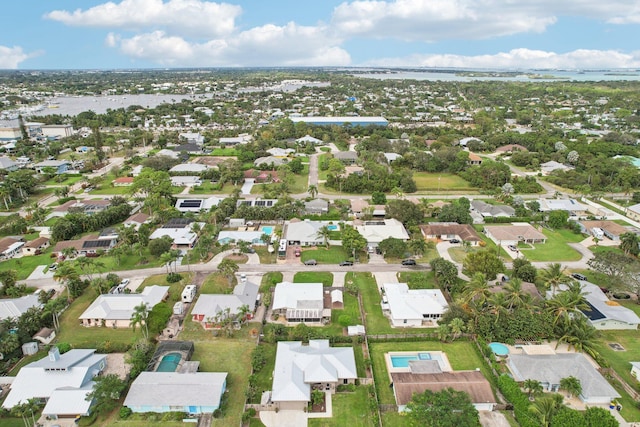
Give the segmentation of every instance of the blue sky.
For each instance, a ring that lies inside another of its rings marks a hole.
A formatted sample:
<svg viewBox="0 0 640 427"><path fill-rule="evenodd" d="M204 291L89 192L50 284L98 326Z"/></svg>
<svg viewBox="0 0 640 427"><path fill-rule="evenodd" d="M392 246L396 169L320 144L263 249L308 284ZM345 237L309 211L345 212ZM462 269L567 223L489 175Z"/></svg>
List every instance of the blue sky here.
<svg viewBox="0 0 640 427"><path fill-rule="evenodd" d="M350 1L320 0L230 0L226 2L199 0L29 0L25 2L10 1L2 3L3 29L0 39L0 69L96 69L186 67L285 66L390 66L500 68L570 68L591 69L614 68L640 68L640 0L370 0Z"/></svg>

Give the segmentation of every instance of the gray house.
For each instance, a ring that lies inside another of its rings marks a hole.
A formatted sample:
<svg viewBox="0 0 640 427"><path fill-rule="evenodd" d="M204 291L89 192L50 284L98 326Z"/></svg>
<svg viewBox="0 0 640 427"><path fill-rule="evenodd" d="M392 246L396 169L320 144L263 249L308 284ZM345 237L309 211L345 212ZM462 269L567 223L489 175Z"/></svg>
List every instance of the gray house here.
<svg viewBox="0 0 640 427"><path fill-rule="evenodd" d="M304 209L306 214L317 215L324 214L328 213L329 209L329 202L325 200L321 199L315 199L304 203Z"/></svg>

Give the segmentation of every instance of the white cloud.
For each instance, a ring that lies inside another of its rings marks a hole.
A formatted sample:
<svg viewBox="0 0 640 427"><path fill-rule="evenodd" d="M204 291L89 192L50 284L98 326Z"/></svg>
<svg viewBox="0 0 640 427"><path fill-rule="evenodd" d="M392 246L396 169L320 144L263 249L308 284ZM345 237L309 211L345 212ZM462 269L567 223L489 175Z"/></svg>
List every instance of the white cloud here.
<svg viewBox="0 0 640 427"><path fill-rule="evenodd" d="M449 39L486 39L522 33L543 32L547 27L556 23L559 16L565 15L586 17L612 23L629 23L640 22L640 6L636 0L610 0L606 2L599 0L466 0L404 0L386 1L363 0L343 3L334 9L332 24L338 32L346 36L358 36L376 38L394 38L402 40L432 42Z"/></svg>
<svg viewBox="0 0 640 427"><path fill-rule="evenodd" d="M106 43L118 46L125 55L135 58L155 62L163 65L179 67L190 66L302 66L349 65L351 61L350 55L343 49L339 47L340 40L327 36L327 31L321 27L298 26L292 22L283 26L269 25L254 28L237 34L232 37L216 39L201 43L197 43L159 31L139 35L129 38L121 38L112 34L107 37Z"/></svg>
<svg viewBox="0 0 640 427"><path fill-rule="evenodd" d="M235 28L235 19L241 14L242 10L240 6L223 3L216 3L199 0L170 0L166 2L162 0L123 0L119 3L109 2L84 10L78 9L72 12L61 10L55 10L45 15L46 18L64 23L71 26L118 28L128 30L161 29L172 35L199 37L216 37L232 33Z"/></svg>
<svg viewBox="0 0 640 427"><path fill-rule="evenodd" d="M471 68L478 69L486 68L491 69L525 69L548 68L589 69L636 68L640 67L640 51L629 54L611 50L593 50L581 49L564 53L559 53L522 48L490 55L469 56L446 54L422 55L415 55L404 58L389 58L372 61L365 65L376 66L410 66Z"/></svg>
<svg viewBox="0 0 640 427"><path fill-rule="evenodd" d="M12 47L0 46L0 69L17 69L20 63L21 63L28 59L41 54L41 52L36 52L28 54L24 52L22 48L17 46Z"/></svg>

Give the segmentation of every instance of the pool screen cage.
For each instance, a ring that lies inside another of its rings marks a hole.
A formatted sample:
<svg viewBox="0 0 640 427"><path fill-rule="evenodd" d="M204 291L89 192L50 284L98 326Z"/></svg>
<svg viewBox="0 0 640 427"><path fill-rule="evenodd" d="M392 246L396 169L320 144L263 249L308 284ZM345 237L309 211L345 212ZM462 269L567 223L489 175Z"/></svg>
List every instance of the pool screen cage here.
<svg viewBox="0 0 640 427"><path fill-rule="evenodd" d="M172 352L179 352L185 355L183 360L189 361L194 351L194 343L190 341L161 341L158 346L147 366L146 371L154 371L156 366L161 358L165 355Z"/></svg>

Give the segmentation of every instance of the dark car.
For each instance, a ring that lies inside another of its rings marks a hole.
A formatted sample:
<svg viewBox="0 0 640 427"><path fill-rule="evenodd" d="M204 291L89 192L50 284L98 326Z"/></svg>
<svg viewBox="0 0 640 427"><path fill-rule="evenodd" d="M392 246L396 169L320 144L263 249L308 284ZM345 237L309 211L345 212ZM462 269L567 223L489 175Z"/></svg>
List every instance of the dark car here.
<svg viewBox="0 0 640 427"><path fill-rule="evenodd" d="M311 259L306 261L303 263L306 265L314 266L317 265L317 261L315 259Z"/></svg>
<svg viewBox="0 0 640 427"><path fill-rule="evenodd" d="M417 265L416 261L413 259L406 259L401 262L401 264L404 266L413 266Z"/></svg>
<svg viewBox="0 0 640 427"><path fill-rule="evenodd" d="M353 266L353 262L349 261L344 261L340 263L339 266Z"/></svg>
<svg viewBox="0 0 640 427"><path fill-rule="evenodd" d="M588 280L586 279L588 278L584 275L579 273L572 273L571 276L572 277L577 280L584 281Z"/></svg>
<svg viewBox="0 0 640 427"><path fill-rule="evenodd" d="M455 238L451 239L448 241L452 244L456 244L460 243L460 240Z"/></svg>

